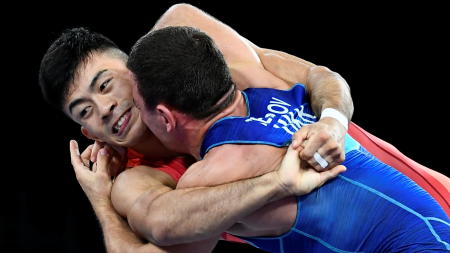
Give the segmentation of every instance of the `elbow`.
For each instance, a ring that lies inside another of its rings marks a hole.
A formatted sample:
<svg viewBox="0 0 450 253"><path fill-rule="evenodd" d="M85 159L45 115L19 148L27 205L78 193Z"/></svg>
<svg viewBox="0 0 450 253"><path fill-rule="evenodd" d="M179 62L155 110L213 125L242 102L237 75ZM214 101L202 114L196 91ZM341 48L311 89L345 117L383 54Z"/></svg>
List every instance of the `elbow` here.
<svg viewBox="0 0 450 253"><path fill-rule="evenodd" d="M183 16L188 14L191 13L197 9L197 8L190 4L184 3L180 3L172 5L169 9L168 9L164 15L166 15L180 17L181 14Z"/></svg>
<svg viewBox="0 0 450 253"><path fill-rule="evenodd" d="M332 76L341 76L336 72L332 71L328 68L324 66L318 65L316 66L312 66L309 71L309 77L312 78L319 76L323 77Z"/></svg>
<svg viewBox="0 0 450 253"><path fill-rule="evenodd" d="M307 81L309 83L320 83L324 81L326 82L329 81L335 82L336 80L341 86L341 87L345 86L345 90L350 88L345 80L339 73L335 72L324 66L321 66L317 65L319 66L314 66L309 69Z"/></svg>
<svg viewBox="0 0 450 253"><path fill-rule="evenodd" d="M161 17L151 30L156 30L161 29L168 26L182 26L187 25L190 23L187 19L193 15L193 13L199 10L195 7L189 4L184 3L180 3L178 4L172 5Z"/></svg>
<svg viewBox="0 0 450 253"><path fill-rule="evenodd" d="M155 210L151 210L151 206L141 201L137 201L133 206L130 211L127 217L129 225L133 231L141 237L159 246L169 246L180 242L175 242L173 234L173 230L171 224L167 221L167 216L164 212Z"/></svg>
<svg viewBox="0 0 450 253"><path fill-rule="evenodd" d="M153 243L159 246L169 246L182 243L176 236L174 229L174 227L167 223L165 217L158 215L153 215L152 213L151 217L148 217L145 223L147 227L151 228L151 235L149 235L147 239Z"/></svg>

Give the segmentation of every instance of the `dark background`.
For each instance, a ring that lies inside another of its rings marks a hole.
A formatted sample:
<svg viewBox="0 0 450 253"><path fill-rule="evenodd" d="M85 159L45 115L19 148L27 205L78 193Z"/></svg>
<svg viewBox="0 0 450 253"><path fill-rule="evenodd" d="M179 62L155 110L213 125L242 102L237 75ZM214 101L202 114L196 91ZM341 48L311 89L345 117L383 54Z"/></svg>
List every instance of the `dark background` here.
<svg viewBox="0 0 450 253"><path fill-rule="evenodd" d="M355 106L353 121L377 136L393 144L406 155L426 166L448 175L448 128L446 122L448 107L448 39L444 38L449 29L444 26L443 6L411 4L396 6L379 2L349 5L301 2L294 5L277 1L270 5L261 3L251 6L228 2L204 1L190 2L222 21L259 46L284 51L339 72L348 82L351 88ZM4 113L2 123L3 140L2 159L5 165L1 184L2 202L0 214L0 251L10 248L9 252L104 252L100 228L87 199L75 179L69 159L68 142L72 138L82 140L79 128L61 113L54 110L42 100L37 81L40 60L50 44L65 28L84 26L108 36L127 52L135 41L149 30L164 11L175 2L154 3L149 1L141 5L124 2L119 4L98 4L75 2L66 5L28 6L26 11L20 6L3 11L12 13L10 20L2 22L5 26L3 32L4 53L2 98ZM251 252L250 248L220 242L217 251L245 250Z"/></svg>

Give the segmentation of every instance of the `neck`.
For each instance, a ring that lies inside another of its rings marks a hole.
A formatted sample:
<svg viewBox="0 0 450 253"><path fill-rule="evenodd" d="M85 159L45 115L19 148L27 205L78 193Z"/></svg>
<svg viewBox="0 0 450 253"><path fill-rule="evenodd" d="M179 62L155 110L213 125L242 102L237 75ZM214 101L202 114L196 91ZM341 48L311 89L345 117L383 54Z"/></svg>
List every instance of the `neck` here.
<svg viewBox="0 0 450 253"><path fill-rule="evenodd" d="M140 139L141 141L139 142L131 148L136 151L145 156L146 158L151 159L162 159L172 157L179 155L178 153L171 151L164 146L156 137L151 131L147 129L144 134Z"/></svg>
<svg viewBox="0 0 450 253"><path fill-rule="evenodd" d="M247 109L245 101L241 92L239 91L235 91L236 93L235 97L232 103L227 107L218 113L213 116L200 120L192 119L188 119L182 124L183 134L182 138L179 138L184 140L184 152L190 154L198 160L200 160L200 150L206 133L211 126L217 121L225 117L232 116L245 116L247 113Z"/></svg>

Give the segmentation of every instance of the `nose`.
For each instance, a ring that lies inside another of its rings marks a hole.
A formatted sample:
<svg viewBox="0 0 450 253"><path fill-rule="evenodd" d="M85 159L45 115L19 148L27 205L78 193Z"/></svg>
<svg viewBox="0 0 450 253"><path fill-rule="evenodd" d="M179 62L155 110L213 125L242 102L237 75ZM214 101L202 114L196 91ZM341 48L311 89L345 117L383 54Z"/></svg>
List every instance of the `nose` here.
<svg viewBox="0 0 450 253"><path fill-rule="evenodd" d="M113 113L113 111L117 105L117 101L116 100L106 96L102 96L98 98L99 109L100 115L103 121L104 121L108 120Z"/></svg>

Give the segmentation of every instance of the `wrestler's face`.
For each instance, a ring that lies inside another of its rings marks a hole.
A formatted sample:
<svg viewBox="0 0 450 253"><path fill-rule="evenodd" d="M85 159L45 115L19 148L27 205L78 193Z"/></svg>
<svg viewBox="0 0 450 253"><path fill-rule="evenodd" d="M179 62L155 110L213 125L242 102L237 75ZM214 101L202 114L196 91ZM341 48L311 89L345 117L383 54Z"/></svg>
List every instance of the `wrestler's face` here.
<svg viewBox="0 0 450 253"><path fill-rule="evenodd" d="M134 81L129 71L126 67L124 60L112 55L111 52L94 52L85 64L80 64L69 92L64 108L65 113L82 126L82 131L88 138L126 147L133 147L148 130L141 120L139 110L134 106L132 94L132 89Z"/></svg>

